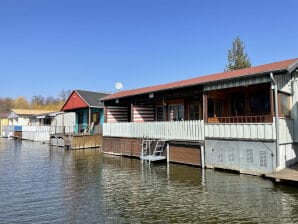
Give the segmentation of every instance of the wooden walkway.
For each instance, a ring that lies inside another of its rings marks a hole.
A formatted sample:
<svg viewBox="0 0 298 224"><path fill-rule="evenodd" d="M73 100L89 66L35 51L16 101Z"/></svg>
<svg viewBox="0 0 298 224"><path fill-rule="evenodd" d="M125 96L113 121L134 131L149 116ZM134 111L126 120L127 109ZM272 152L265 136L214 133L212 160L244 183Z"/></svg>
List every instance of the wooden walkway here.
<svg viewBox="0 0 298 224"><path fill-rule="evenodd" d="M275 172L265 175L266 178L274 179L276 182L280 182L284 181L289 182L298 183L298 164L295 164L294 166L287 168L281 170L277 172Z"/></svg>

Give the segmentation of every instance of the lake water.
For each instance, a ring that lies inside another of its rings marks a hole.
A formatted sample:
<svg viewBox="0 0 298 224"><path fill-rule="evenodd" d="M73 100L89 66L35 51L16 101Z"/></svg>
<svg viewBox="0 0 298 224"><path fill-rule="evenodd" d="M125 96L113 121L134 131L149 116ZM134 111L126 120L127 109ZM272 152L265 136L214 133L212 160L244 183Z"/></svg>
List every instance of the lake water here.
<svg viewBox="0 0 298 224"><path fill-rule="evenodd" d="M142 164L140 160L101 154L98 149L69 151L59 148L52 148L45 144L23 141L18 141L0 138L0 223L162 223L298 223L298 188L293 186L274 185L271 181L254 176L234 174L174 164L170 164L167 168L166 164Z"/></svg>

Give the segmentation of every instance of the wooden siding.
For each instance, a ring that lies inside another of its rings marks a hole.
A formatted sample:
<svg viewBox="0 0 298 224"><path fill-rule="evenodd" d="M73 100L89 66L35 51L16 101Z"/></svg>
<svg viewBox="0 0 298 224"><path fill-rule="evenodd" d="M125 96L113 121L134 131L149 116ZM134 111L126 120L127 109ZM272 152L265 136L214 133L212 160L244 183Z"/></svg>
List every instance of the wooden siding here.
<svg viewBox="0 0 298 224"><path fill-rule="evenodd" d="M101 146L102 144L103 138L102 140L102 135L74 135L76 136L72 136L72 139L70 147L71 149L75 149L92 148L96 148Z"/></svg>
<svg viewBox="0 0 298 224"><path fill-rule="evenodd" d="M107 123L122 122L127 122L128 120L128 108L126 107L111 106L107 106L106 108L107 114Z"/></svg>
<svg viewBox="0 0 298 224"><path fill-rule="evenodd" d="M199 141L204 140L204 121L172 121L170 122L139 122L131 123L127 122L123 123L105 123L103 126L103 136L119 137L136 138L141 138L145 137L155 139L180 140L194 140Z"/></svg>
<svg viewBox="0 0 298 224"><path fill-rule="evenodd" d="M137 106L133 106L132 111L132 117L133 122L141 122L150 121L154 121L154 108L152 107Z"/></svg>
<svg viewBox="0 0 298 224"><path fill-rule="evenodd" d="M278 89L280 91L290 94L292 93L291 80L291 74L288 73L286 74L275 75L274 77L277 83Z"/></svg>
<svg viewBox="0 0 298 224"><path fill-rule="evenodd" d="M13 133L13 137L18 139L22 139L22 131L14 131Z"/></svg>
<svg viewBox="0 0 298 224"><path fill-rule="evenodd" d="M141 152L141 145L142 141L141 139L131 138L116 138L104 137L103 140L103 147L102 151L105 153L110 153L120 155L131 156L135 157L139 157Z"/></svg>
<svg viewBox="0 0 298 224"><path fill-rule="evenodd" d="M204 91L206 91L222 89L230 88L247 86L255 84L268 83L272 82L270 78L268 74L268 76L264 76L252 77L243 78L232 80L223 80L214 82L209 84L205 84L204 87Z"/></svg>
<svg viewBox="0 0 298 224"><path fill-rule="evenodd" d="M180 145L174 144L170 144L170 151L169 156L170 154L169 160L170 162L174 162L192 165L196 165L199 166L201 165L201 154L200 147L198 146Z"/></svg>

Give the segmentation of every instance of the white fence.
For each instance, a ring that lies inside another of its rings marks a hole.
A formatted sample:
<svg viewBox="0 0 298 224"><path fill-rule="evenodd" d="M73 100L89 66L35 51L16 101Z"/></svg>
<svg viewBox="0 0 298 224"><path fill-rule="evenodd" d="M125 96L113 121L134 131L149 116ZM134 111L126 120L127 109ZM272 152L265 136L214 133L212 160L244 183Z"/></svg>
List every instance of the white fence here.
<svg viewBox="0 0 298 224"><path fill-rule="evenodd" d="M103 127L103 136L136 138L143 138L143 137L159 139L180 140L190 140L201 141L207 138L232 139L262 140L275 140L276 138L275 123L240 123L226 124L220 123L208 124L204 124L204 121L174 121L170 122L133 122L105 123ZM282 139L288 140L291 135L287 128L289 121L285 121L286 125L282 121L280 125L286 131L280 131L287 134L281 134Z"/></svg>
<svg viewBox="0 0 298 224"><path fill-rule="evenodd" d="M50 134L70 134L74 133L74 126L50 126Z"/></svg>
<svg viewBox="0 0 298 224"><path fill-rule="evenodd" d="M276 139L275 124L273 123L235 123L231 124L231 123L227 124L221 123L215 123L211 124L206 124L205 127L205 137L208 138L212 138L235 139L239 139L260 140L272 140Z"/></svg>
<svg viewBox="0 0 298 224"><path fill-rule="evenodd" d="M134 138L142 138L144 137L157 139L180 140L198 140L196 141L204 140L204 121L173 121L171 122L140 122L130 123L126 122L112 123L105 123L103 126L103 136L123 137Z"/></svg>
<svg viewBox="0 0 298 224"><path fill-rule="evenodd" d="M50 126L22 126L22 139L36 141L44 142L48 142L50 138Z"/></svg>
<svg viewBox="0 0 298 224"><path fill-rule="evenodd" d="M50 137L50 133L51 134L63 133L65 131L64 133L68 133L73 133L74 127L70 127L54 126L22 126L22 139L35 141L44 142L49 142Z"/></svg>

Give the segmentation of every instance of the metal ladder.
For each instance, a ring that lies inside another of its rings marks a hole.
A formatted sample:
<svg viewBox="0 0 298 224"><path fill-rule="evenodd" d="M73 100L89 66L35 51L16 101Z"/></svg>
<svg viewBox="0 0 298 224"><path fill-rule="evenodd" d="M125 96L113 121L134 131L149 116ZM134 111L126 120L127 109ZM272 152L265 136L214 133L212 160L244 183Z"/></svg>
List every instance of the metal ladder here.
<svg viewBox="0 0 298 224"><path fill-rule="evenodd" d="M152 155L155 156L162 156L165 148L166 142L166 140L157 140L157 143L156 144Z"/></svg>
<svg viewBox="0 0 298 224"><path fill-rule="evenodd" d="M141 155L145 157L146 156L150 155L151 153L151 148L152 140L150 140L147 138L143 138L142 141L142 148Z"/></svg>

